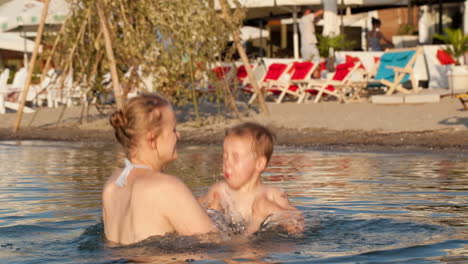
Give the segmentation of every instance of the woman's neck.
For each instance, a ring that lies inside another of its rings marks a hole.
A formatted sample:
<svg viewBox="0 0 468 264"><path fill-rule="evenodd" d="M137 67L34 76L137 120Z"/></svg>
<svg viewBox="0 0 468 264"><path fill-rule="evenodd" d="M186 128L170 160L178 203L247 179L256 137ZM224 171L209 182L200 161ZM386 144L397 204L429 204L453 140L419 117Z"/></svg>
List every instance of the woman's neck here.
<svg viewBox="0 0 468 264"><path fill-rule="evenodd" d="M163 165L161 162L153 157L147 155L141 156L143 155L134 155L128 159L134 164L144 165L148 167L157 172L161 172L162 171L164 166Z"/></svg>

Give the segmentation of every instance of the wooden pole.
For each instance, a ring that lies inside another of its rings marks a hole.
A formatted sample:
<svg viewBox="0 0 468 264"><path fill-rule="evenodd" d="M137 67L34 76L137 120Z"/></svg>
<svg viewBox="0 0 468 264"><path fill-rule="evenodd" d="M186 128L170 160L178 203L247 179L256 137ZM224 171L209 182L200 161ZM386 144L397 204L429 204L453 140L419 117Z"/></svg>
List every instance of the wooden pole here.
<svg viewBox="0 0 468 264"><path fill-rule="evenodd" d="M47 59L42 72L40 80L42 84L42 82L44 78L47 73L49 67L51 63L52 59L53 56L57 47L63 33L64 33L65 29L65 24L67 23L68 19L61 25L61 28L57 35L56 39L55 40L50 54Z"/></svg>
<svg viewBox="0 0 468 264"><path fill-rule="evenodd" d="M258 83L254 75L247 55L244 48L241 43L239 30L233 31L233 39L239 54L244 65L246 69L248 77L250 82L253 86L254 90L257 95L261 111L266 115L269 115L269 111L266 105L265 100L262 93L260 87L259 89ZM223 16L228 22L232 22L231 18L229 14L228 5L227 0L220 0L219 2L221 6Z"/></svg>
<svg viewBox="0 0 468 264"><path fill-rule="evenodd" d="M104 35L105 45L107 57L109 60L110 68L112 79L114 94L116 100L117 108L121 109L123 105L122 100L122 95L121 88L119 82L117 70L116 63L113 51L112 43L107 23L103 13L101 5L100 0L97 0L96 3L97 10L100 20L102 30Z"/></svg>
<svg viewBox="0 0 468 264"><path fill-rule="evenodd" d="M91 9L88 9L86 20L81 26L74 44L73 45L69 53L68 60L67 58L67 63L64 68L63 71L59 84L59 90L62 91L66 78L71 67L74 54L81 38L85 31L88 20L91 14Z"/></svg>
<svg viewBox="0 0 468 264"><path fill-rule="evenodd" d="M16 134L19 130L25 104L29 88L31 83L32 75L36 61L39 48L41 41L49 6L50 0L44 0L44 6L42 11L41 18L35 41L35 44L31 60L28 69L28 73L25 85L23 91L20 105L18 111L14 131Z"/></svg>

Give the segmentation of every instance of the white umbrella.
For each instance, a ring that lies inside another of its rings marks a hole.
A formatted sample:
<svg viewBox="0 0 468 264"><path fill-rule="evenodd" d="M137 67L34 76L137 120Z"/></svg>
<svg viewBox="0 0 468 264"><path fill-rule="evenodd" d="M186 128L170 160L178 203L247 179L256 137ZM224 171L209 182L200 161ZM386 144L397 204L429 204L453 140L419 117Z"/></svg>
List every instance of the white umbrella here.
<svg viewBox="0 0 468 264"><path fill-rule="evenodd" d="M26 44L27 50L32 50L34 46L34 42L30 40L22 38L15 33L0 33L0 49L9 50L13 51L24 52L24 44L25 46Z"/></svg>
<svg viewBox="0 0 468 264"><path fill-rule="evenodd" d="M324 25L323 32L322 34L326 36L336 36L340 34L340 29L338 16L337 11L338 7L337 0L323 0L324 4Z"/></svg>
<svg viewBox="0 0 468 264"><path fill-rule="evenodd" d="M418 23L419 39L419 43L422 44L431 44L434 33L434 22L432 18L432 14L430 14L428 6L423 6L421 8L423 12L420 18Z"/></svg>
<svg viewBox="0 0 468 264"><path fill-rule="evenodd" d="M3 31L11 31L21 29L20 31L36 31L38 26L44 5L42 2L35 0L12 0L0 6L0 17L4 18L0 22L2 32ZM50 2L46 24L55 24L57 25L63 23L67 16L68 15L69 7L65 0L55 0Z"/></svg>

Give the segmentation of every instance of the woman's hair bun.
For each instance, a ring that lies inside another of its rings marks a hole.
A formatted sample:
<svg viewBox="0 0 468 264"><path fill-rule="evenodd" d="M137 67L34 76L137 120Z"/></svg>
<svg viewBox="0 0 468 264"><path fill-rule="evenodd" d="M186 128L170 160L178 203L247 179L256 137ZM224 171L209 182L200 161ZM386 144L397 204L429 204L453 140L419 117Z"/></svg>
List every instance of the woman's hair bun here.
<svg viewBox="0 0 468 264"><path fill-rule="evenodd" d="M114 129L120 129L126 126L126 119L124 115L122 110L117 110L111 115L110 119L110 123Z"/></svg>

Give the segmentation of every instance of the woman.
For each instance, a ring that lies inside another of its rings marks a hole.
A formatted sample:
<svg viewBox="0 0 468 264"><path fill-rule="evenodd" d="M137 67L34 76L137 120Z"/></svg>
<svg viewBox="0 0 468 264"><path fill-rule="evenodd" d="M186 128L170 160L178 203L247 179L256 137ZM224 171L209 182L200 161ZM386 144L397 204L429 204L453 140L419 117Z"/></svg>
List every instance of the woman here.
<svg viewBox="0 0 468 264"><path fill-rule="evenodd" d="M105 236L109 241L120 244L131 244L156 235L163 235L174 232L181 235L192 235L218 231L216 227L209 217L201 207L189 189L180 179L162 172L165 165L177 159L176 144L180 134L176 131L175 115L169 103L164 99L156 95L147 94L131 98L122 110L117 111L110 117L110 123L114 128L116 138L125 149L127 156L124 169L116 169L105 184L102 195L103 205L103 219Z"/></svg>
<svg viewBox="0 0 468 264"><path fill-rule="evenodd" d="M368 48L369 51L383 51L385 47L386 48L393 48L393 43L384 37L384 36L380 31L381 22L379 19L373 18L372 18L372 30L367 34ZM382 45L382 41L386 43L387 44Z"/></svg>

